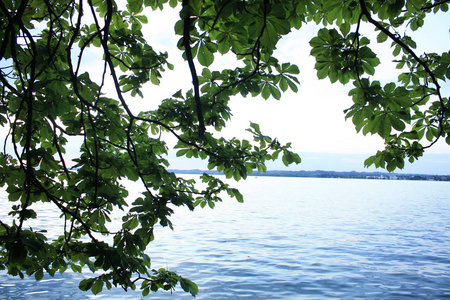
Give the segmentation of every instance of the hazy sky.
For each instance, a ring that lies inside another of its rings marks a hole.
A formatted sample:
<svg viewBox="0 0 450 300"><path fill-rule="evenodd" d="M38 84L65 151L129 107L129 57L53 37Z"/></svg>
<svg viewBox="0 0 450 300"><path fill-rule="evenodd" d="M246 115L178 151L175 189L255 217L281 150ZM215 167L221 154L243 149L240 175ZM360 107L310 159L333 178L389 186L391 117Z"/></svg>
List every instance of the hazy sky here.
<svg viewBox="0 0 450 300"><path fill-rule="evenodd" d="M351 154L365 154L364 158L383 148L383 141L377 136L365 136L357 134L351 120L345 120L343 110L352 105L352 100L347 94L352 87L351 83L344 87L341 83L331 84L328 79L318 81L314 67L314 58L309 55L310 50L309 41L316 33L318 28L314 26L306 26L298 31L294 31L281 39L274 55L282 62L290 62L298 65L300 69L299 79L301 84L298 93L288 92L283 95L281 101L270 99L266 101L260 97L234 98L230 104L233 115L232 119L222 134L227 137L236 136L251 139L251 135L244 132L251 122L259 123L263 132L269 136L276 137L282 142L292 142L293 150L300 153L321 153L342 154L334 157L342 157ZM180 89L186 90L191 87L191 79L187 64L181 60L181 52L175 47L180 37L174 35L173 25L179 13L168 8L163 12L151 12L147 14L149 23L145 30L145 37L156 51L169 51L169 62L175 65L175 70L164 72L160 87L149 84L143 89L144 99L136 98L127 98L134 112L156 108L162 99L167 98ZM426 51L444 52L450 50L450 17L433 18L429 25L420 30L418 41L419 53ZM379 56L382 62L375 75L376 79L382 81L396 81L396 71L391 61L389 45L385 45L378 53L375 39L372 46ZM217 55L212 69L232 68L236 66L236 61L228 56ZM448 158L447 162L450 170L450 147L441 141L431 149L427 153L438 153ZM85 66L85 70L91 73L91 79L101 69L99 64L90 64ZM328 169L332 170L346 165L331 161ZM363 34L374 36L373 29L367 27L362 30ZM449 83L442 83L444 92L448 95L450 91ZM362 167L364 159L359 155L355 165ZM305 170L312 161L304 161ZM197 64L197 71L201 74L201 67ZM93 49L93 58L98 50ZM302 169L301 165L294 169Z"/></svg>
<svg viewBox="0 0 450 300"><path fill-rule="evenodd" d="M383 146L382 140L376 136L365 136L356 133L354 126L350 120L345 121L343 110L352 105L352 100L347 94L353 85L344 86L339 83L331 84L328 79L318 81L314 67L314 58L309 55L310 50L309 41L317 31L316 27L311 26L292 32L280 40L275 56L282 62L289 62L297 64L300 69L299 79L301 84L298 93L288 92L283 95L281 101L270 99L266 101L260 97L252 98L235 97L231 102L233 117L224 134L228 136L241 135L248 126L250 121L259 123L264 132L283 141L291 141L294 150L301 152L354 153L371 153ZM143 100L139 99L132 100L136 109L141 109L143 105L151 106L159 103L160 99L171 95L181 88L185 89L191 87L191 80L186 64L180 58L180 52L174 47L180 37L169 34L173 31L173 23L169 21L171 16L151 13L149 17L149 29L146 33L146 38L157 45L153 49L160 51L169 51L169 60L175 64L175 71L166 73L160 86L148 86ZM440 18L439 21L424 29L422 36L428 37L433 36L432 43L437 46L422 50L419 42L419 53L424 50L443 51L450 49L450 38L449 34L450 18ZM375 77L382 81L396 81L394 64L391 63L389 45L386 45L380 55L383 65L378 69ZM217 55L212 68L232 68L237 64L231 59ZM440 153L450 153L448 145L442 143L433 148L431 152ZM373 35L373 30L369 27L367 32ZM197 64L197 71L201 73L201 68ZM171 14L176 18L177 12ZM423 44L430 45L428 40ZM446 91L450 90L447 83Z"/></svg>
<svg viewBox="0 0 450 300"><path fill-rule="evenodd" d="M310 51L309 40L316 34L318 26L305 26L298 31L294 31L280 40L275 55L281 62L289 62L297 64L300 69L299 79L301 84L298 93L288 92L283 95L280 102L274 99L264 100L260 97L254 98L235 97L231 102L233 117L231 121L223 132L224 136L241 136L252 138L243 131L248 127L250 121L259 123L263 132L284 142L292 142L293 149L303 155L303 164L294 169L314 169L315 165L322 170L325 165L328 169L351 170L363 170L363 160L383 147L383 140L377 136L357 134L351 120L345 120L343 110L352 105L352 101L347 92L353 87L351 83L345 86L339 83L331 84L328 79L318 81L314 67L314 58L309 55ZM181 87L173 85L175 77L177 83L183 82L183 88L190 88L191 81L186 64L179 59L179 51L173 48L180 37L167 34L174 28L166 14L162 20L158 13L153 17L149 16L151 30L147 31L148 37L159 45L156 49L169 52L169 58L176 66L174 76L167 74L160 87L149 87L149 92L144 100L133 100L141 105L148 101L156 103L161 92L166 92L165 98ZM417 36L418 54L427 51L443 52L450 50L450 18L442 15L438 17L430 16L426 26L418 32L409 34ZM433 173L444 173L447 166L450 173L450 147L442 141L426 153L440 153L439 160L429 157L413 167L407 166L405 171ZM371 46L379 56L382 62L375 75L375 79L386 82L396 81L398 73L390 55L390 44L378 46L375 39ZM236 64L231 58L217 56L212 68L232 68ZM375 33L371 27L362 27L362 33L374 37ZM443 90L448 94L450 90L449 83L442 83ZM310 153L329 153L317 159ZM188 162L174 165L189 167L196 165ZM366 154L364 155L354 155L350 160L348 154ZM327 156L329 163L323 163ZM173 17L177 16L175 11Z"/></svg>

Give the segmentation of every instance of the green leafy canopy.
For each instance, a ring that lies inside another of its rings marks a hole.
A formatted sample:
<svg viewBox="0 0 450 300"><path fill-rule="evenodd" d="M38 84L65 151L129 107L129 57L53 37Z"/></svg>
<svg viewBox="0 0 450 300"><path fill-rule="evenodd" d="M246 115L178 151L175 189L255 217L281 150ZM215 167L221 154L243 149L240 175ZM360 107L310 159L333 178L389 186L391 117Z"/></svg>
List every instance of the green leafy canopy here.
<svg viewBox="0 0 450 300"><path fill-rule="evenodd" d="M143 296L159 290L172 290L179 284L184 291L196 295L199 289L195 283L175 272L152 267L147 248L154 238L153 230L157 224L172 227L170 219L174 206L214 207L224 193L243 202L243 194L218 178L205 174L201 177L203 189L194 181L181 178L168 170L166 138L176 138L177 156L207 160L209 169L222 172L227 178L244 179L255 170L266 171L266 161L281 159L284 164L300 163L300 157L287 145L264 134L258 124L250 123L251 140L218 137L217 132L225 127L231 116L228 104L232 97L258 96L279 99L286 90L298 91L299 67L288 62L280 62L273 54L281 37L311 21L323 27L310 42L318 78L353 85L349 93L355 103L344 113L363 134L377 134L385 140L385 148L366 160L365 164L393 170L404 166L405 160L414 161L441 138L450 144L449 103L441 88L450 77L450 52L417 54L415 41L404 32L417 30L425 24L425 16L448 11L448 1L317 0L313 1L251 0L137 0L119 1L109 0L15 1L0 1L0 125L7 129L0 161L0 186L5 188L11 205L9 215L0 219L0 267L13 276L43 278L44 273L93 271L93 276L80 282L79 289L98 294L105 288L136 289L139 283ZM177 46L190 72L191 89L184 91L175 86L173 96L159 101L156 109L133 113L127 100L131 97L144 97L143 85L159 85L165 71L174 69L166 52L157 52L141 31L156 9L164 11L171 8L179 10L179 19L173 28L179 39ZM374 28L377 32L376 43L389 43L400 74L396 82L382 83L376 79L376 69L381 63L361 28ZM54 238L28 225L33 219L45 217L36 213L35 208L41 204L49 205L61 212L61 232ZM235 56L236 66L220 70L211 69L216 57L225 54ZM142 188L140 196L129 201L122 179L141 182ZM123 212L122 225L113 230L111 225L111 213ZM98 77L83 71L86 63L99 67ZM77 156L69 155L72 140L81 141Z"/></svg>

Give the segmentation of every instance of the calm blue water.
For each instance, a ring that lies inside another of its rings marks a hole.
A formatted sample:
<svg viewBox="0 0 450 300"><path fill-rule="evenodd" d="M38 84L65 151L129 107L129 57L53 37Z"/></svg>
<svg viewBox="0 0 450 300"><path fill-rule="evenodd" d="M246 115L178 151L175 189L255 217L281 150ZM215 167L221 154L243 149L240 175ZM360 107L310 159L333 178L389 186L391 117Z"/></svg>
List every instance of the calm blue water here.
<svg viewBox="0 0 450 300"><path fill-rule="evenodd" d="M193 213L185 209L178 209L173 218L175 232L165 228L157 230L155 241L149 250L155 268L163 267L174 270L196 282L201 289L197 299L437 299L450 298L450 182L444 182L295 178L251 177L237 185L246 198L244 205L231 200L220 204L214 209L199 209ZM141 299L140 292L126 293L117 289L96 296L77 290L78 281L89 274L68 274L45 278L37 283L31 279L22 280L0 273L0 299L88 299L92 298L117 299ZM179 288L173 294L161 292L148 296L153 299L192 299ZM49 224L38 224L49 229ZM57 225L51 225L51 229L57 230ZM1 206L7 202L3 196Z"/></svg>

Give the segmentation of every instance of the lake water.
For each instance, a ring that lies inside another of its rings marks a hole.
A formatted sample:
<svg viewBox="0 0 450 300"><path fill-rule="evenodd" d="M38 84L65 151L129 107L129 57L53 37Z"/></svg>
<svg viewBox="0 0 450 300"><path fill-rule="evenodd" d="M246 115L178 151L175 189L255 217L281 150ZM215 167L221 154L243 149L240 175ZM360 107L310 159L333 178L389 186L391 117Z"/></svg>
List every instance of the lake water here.
<svg viewBox="0 0 450 300"><path fill-rule="evenodd" d="M156 232L156 237L149 250L154 268L162 267L174 270L196 282L200 289L197 299L400 299L408 298L427 299L450 299L450 182L296 178L250 177L236 185L246 197L244 205L230 199L218 204L214 210L200 208L193 213L185 209L177 209L173 219L175 230L160 227ZM89 299L93 298L116 299L141 299L140 292L126 293L118 288L96 296L77 290L78 281L90 274L65 273L52 278L47 276L37 284L33 279L20 280L0 273L0 299ZM178 287L174 293L160 292L148 295L152 299L193 299ZM3 195L1 201L4 208L6 199Z"/></svg>

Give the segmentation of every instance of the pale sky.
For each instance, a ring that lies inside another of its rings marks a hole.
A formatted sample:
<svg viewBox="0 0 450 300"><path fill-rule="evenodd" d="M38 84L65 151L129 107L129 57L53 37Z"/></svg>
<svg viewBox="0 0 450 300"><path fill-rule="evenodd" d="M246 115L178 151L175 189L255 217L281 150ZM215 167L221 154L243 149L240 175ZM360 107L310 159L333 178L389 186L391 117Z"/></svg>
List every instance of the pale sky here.
<svg viewBox="0 0 450 300"><path fill-rule="evenodd" d="M232 119L222 134L228 137L235 136L244 136L250 139L250 135L245 132L251 122L259 123L263 132L269 136L276 137L283 142L292 142L292 146L295 151L306 152L354 153L371 152L382 145L381 139L374 137L366 137L356 135L354 127L351 121L345 121L343 111L351 105L351 100L347 95L348 89L339 84L332 85L326 80L319 81L314 70L314 58L309 56L310 49L309 42L316 30L304 29L284 37L280 42L275 56L282 62L289 62L297 64L300 68L300 87L298 93L288 92L284 93L280 102L271 98L266 101L261 97L251 98L234 97L230 103L233 115ZM157 104L160 98L168 97L181 88L186 89L191 87L191 79L186 63L179 58L180 52L176 49L172 49L180 37L166 34L173 31L173 24L167 21L161 22L159 18L153 18L149 15L149 21L159 25L148 27L157 29L148 31L149 40L160 42L160 47L154 47L154 50L169 51L169 61L175 64L175 71L166 73L159 86L148 86L143 100L139 99L130 100L135 104L136 109L142 109L143 105ZM237 65L231 58L217 55L212 68L232 68ZM197 72L201 73L201 68L197 64Z"/></svg>
<svg viewBox="0 0 450 300"><path fill-rule="evenodd" d="M245 130L251 121L260 124L262 132L272 137L276 137L283 143L292 141L292 149L299 153L364 154L368 157L383 148L383 141L377 136L363 136L361 133L357 134L351 120L345 120L343 110L352 105L352 100L347 94L353 85L344 86L339 83L331 84L328 79L318 80L314 68L314 58L309 55L310 50L309 41L317 32L317 27L309 26L284 36L279 43L275 55L281 63L290 62L298 65L300 69L300 84L299 91L295 93L289 91L283 94L280 101L271 98L266 101L259 97L234 97L230 103L233 115L232 119L222 134L227 137L237 136L252 139ZM162 12L158 11L147 14L149 22L144 32L147 40L155 51L169 51L169 62L175 65L175 71L164 71L160 86L148 85L143 89L144 99L128 97L131 108L136 112L140 110L149 110L157 107L161 100L169 97L181 88L185 91L191 87L191 79L187 65L181 58L181 51L175 48L180 36L175 36L173 27L179 13L168 8ZM440 16L420 31L419 52L430 51L442 52L450 50L450 18ZM375 75L376 79L382 81L396 81L395 69L391 62L389 45L385 45L381 53L377 53L375 46L371 46L379 56L382 62ZM211 69L232 68L236 67L236 62L228 56L218 54ZM443 142L439 142L428 153L446 154L450 158L450 147ZM93 77L100 72L99 65L91 64L84 67ZM449 83L442 83L443 90L449 95L450 91ZM372 28L361 33L373 34ZM201 66L197 63L197 72L201 74ZM363 159L358 164L363 167ZM375 39L371 45L377 45ZM303 169L301 165L294 169ZM424 45L431 48L420 48ZM331 164L329 170L334 169ZM176 162L172 167L177 167Z"/></svg>
<svg viewBox="0 0 450 300"><path fill-rule="evenodd" d="M351 119L345 120L343 110L353 105L347 92L353 87L350 82L346 87L339 83L331 84L328 79L318 80L314 68L315 59L310 54L309 40L316 34L318 27L309 26L292 32L280 40L275 55L281 62L289 62L297 64L300 69L300 87L297 93L289 92L284 93L280 101L273 99L265 100L260 97L236 97L229 103L234 117L223 132L226 137L237 136L251 138L244 130L248 127L250 121L259 123L263 132L269 136L276 137L282 142L292 142L293 150L300 153L309 153L304 155L303 163L294 169L310 168L315 169L311 153L329 153L331 157L336 156L336 161L330 161L329 169L339 168L344 170L346 162L349 168L363 170L363 160L383 148L383 140L377 136L357 134ZM133 100L141 104L156 100L154 96L163 91L169 90L164 97L172 94L182 86L174 87L172 83L183 84L183 88L190 88L191 81L186 64L179 59L179 51L173 48L180 37L167 34L173 31L168 15L164 15L164 23L159 15L149 16L151 30L147 32L150 40L159 42L161 51L169 51L169 58L175 65L177 74L165 76L160 87L149 87L149 92L142 103L139 99ZM438 18L431 16L428 24L418 32L410 34L418 35L418 53L429 51L441 52L450 50L450 19L442 15ZM426 158L420 163L406 167L404 171L434 173L444 173L443 165L447 166L450 173L450 147L442 141L427 151L428 154L435 153L441 154L438 159L448 156L448 160L434 163L436 159ZM381 52L376 51L379 47L374 39L371 47L379 56L382 63L375 74L375 78L383 82L396 81L398 71L392 62L390 44L382 45ZM231 68L236 64L233 60L217 55L212 68ZM180 163L174 165L188 168L205 164ZM443 90L449 93L450 89L448 82L442 84ZM371 27L361 33L375 36ZM356 155L351 160L347 154L366 154ZM201 68L198 64L196 70L200 73ZM276 163L276 168L282 166Z"/></svg>
<svg viewBox="0 0 450 300"><path fill-rule="evenodd" d="M262 131L273 137L277 137L282 141L291 141L294 150L301 152L354 153L370 153L382 148L383 142L378 136L365 136L356 133L354 126L350 120L345 121L343 110L351 106L353 100L347 95L352 85L343 86L339 83L331 84L328 79L318 81L314 67L314 58L309 55L310 50L309 41L318 30L312 26L291 33L283 37L279 43L275 55L281 62L289 62L297 64L300 69L300 87L297 94L289 91L283 94L281 101L270 99L266 101L260 97L251 98L234 97L231 102L233 117L223 135L228 136L241 135L248 126L250 121L260 123ZM132 100L136 109L142 109L143 105L151 107L159 103L160 98L168 97L181 88L185 90L191 87L191 78L188 72L187 64L180 59L180 52L174 47L180 37L172 35L173 29L170 14L166 11L164 15L158 12L149 15L149 29L146 33L146 37L157 51L169 51L169 61L175 64L175 71L169 71L165 72L160 86L153 86L149 85L144 93L144 99L136 99ZM423 35L427 37L433 36L439 41L437 51L442 51L450 49L450 38L449 34L450 18L440 18L438 26L431 26L423 31L429 31ZM388 48L380 54L382 64L374 77L381 81L395 81L397 76L392 76L394 69L389 57L385 55L390 53ZM235 66L235 62L227 57L216 55L216 59L212 67L218 69L222 67L231 68ZM430 152L450 154L450 147L443 142L433 148ZM197 63L197 72L201 74L201 68ZM172 17L176 17L178 13L174 12ZM430 45L430 41L426 41L425 45Z"/></svg>

